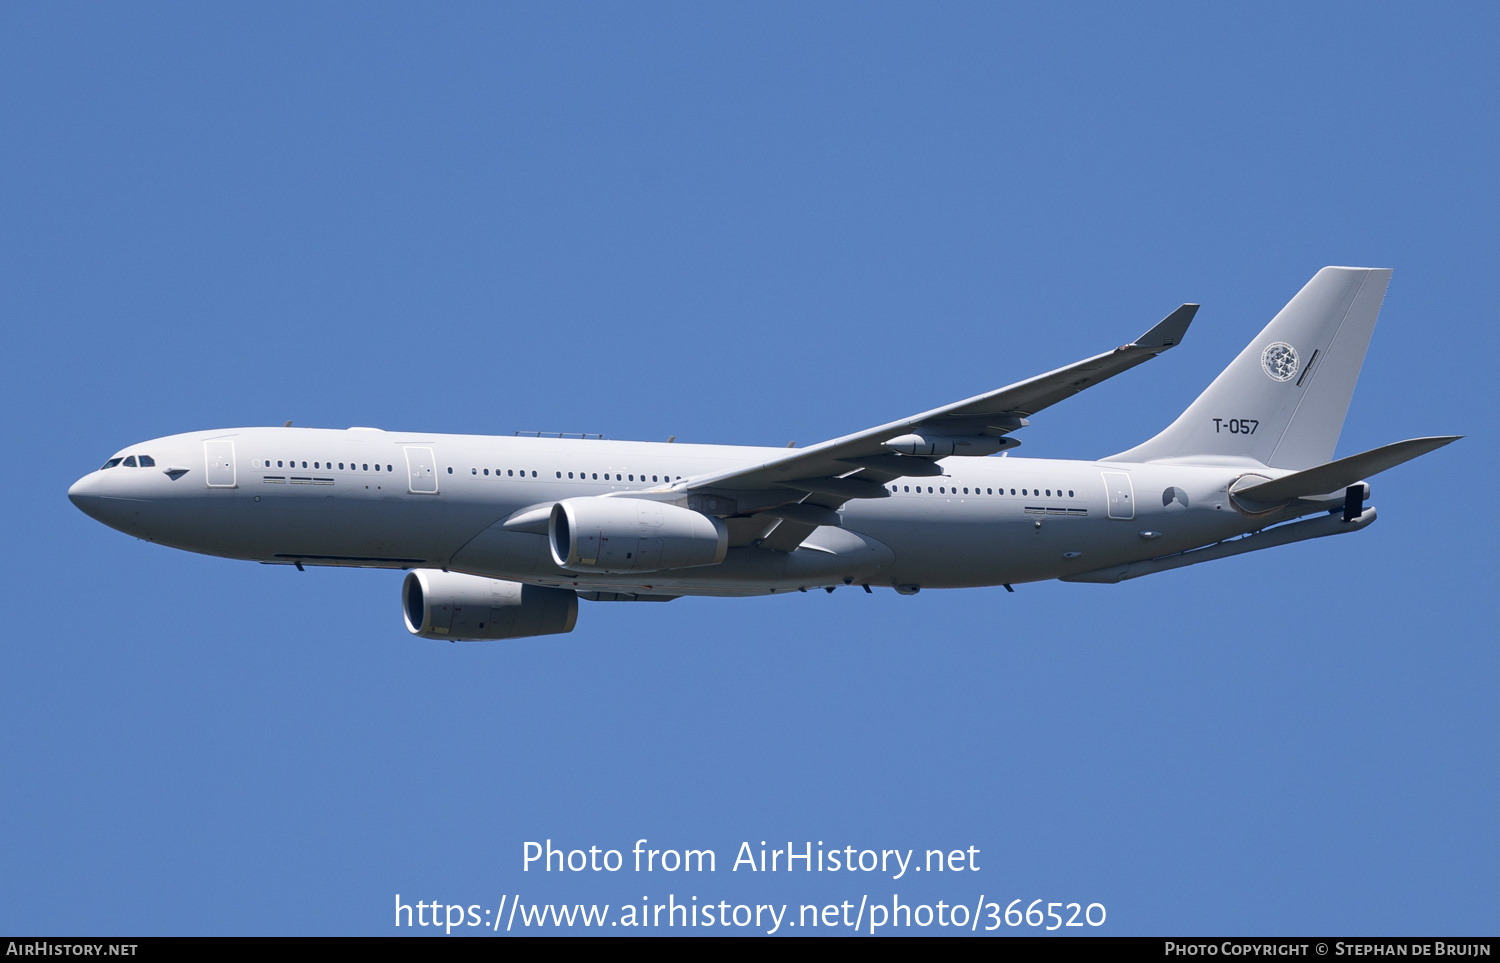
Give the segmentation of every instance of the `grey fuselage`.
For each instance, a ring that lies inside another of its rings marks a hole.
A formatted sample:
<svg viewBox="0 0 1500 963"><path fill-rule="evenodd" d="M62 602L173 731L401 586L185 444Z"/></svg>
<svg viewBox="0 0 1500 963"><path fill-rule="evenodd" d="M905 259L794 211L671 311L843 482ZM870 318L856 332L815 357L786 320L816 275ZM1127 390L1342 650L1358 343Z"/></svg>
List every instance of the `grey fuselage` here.
<svg viewBox="0 0 1500 963"><path fill-rule="evenodd" d="M146 540L193 552L266 563L447 570L578 590L683 595L746 596L841 584L934 588L984 586L1052 579L1213 543L1319 509L1306 503L1254 517L1240 512L1227 495L1232 484L1247 473L1273 478L1285 473L1252 464L1168 465L994 457L953 457L941 461L944 476L895 479L889 497L851 500L840 511L842 526L822 526L792 553L759 548L731 518L731 545L722 564L620 575L566 572L554 562L546 535L504 529L501 523L522 509L570 498L632 492L665 499L667 482L771 461L785 449L575 439L427 434L366 429L245 428L180 434L130 446L115 457L149 455L153 467L117 465L85 475L68 492L77 506L106 525Z"/></svg>

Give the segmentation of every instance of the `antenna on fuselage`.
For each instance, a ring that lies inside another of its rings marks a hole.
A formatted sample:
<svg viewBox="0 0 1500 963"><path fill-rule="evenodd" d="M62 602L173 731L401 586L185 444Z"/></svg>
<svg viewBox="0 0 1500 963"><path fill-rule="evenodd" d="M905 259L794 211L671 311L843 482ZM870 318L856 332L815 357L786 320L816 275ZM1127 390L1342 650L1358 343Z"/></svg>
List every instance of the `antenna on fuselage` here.
<svg viewBox="0 0 1500 963"><path fill-rule="evenodd" d="M285 422L283 427L287 428L292 427L293 423L292 419Z"/></svg>

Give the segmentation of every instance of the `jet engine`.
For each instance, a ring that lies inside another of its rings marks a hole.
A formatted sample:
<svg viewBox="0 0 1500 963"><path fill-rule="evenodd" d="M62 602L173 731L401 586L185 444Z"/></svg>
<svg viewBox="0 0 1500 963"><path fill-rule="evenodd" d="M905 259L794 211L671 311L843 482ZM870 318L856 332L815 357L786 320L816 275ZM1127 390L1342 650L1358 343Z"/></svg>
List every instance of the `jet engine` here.
<svg viewBox="0 0 1500 963"><path fill-rule="evenodd" d="M713 565L724 561L728 543L728 529L721 520L684 508L639 498L584 497L562 500L553 506L549 522L549 540L554 561L564 569L589 572L630 573Z"/></svg>
<svg viewBox="0 0 1500 963"><path fill-rule="evenodd" d="M403 584L403 607L408 630L419 637L457 641L497 640L571 632L575 625L578 611L577 595L571 591L463 574L429 570L410 571Z"/></svg>

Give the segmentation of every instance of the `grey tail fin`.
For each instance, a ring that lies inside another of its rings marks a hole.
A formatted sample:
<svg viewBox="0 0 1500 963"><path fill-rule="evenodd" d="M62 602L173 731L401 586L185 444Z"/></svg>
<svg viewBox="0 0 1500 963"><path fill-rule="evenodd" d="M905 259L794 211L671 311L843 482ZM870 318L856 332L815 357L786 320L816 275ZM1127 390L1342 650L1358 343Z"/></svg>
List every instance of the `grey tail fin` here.
<svg viewBox="0 0 1500 963"><path fill-rule="evenodd" d="M1317 273L1174 423L1149 441L1103 460L1126 462L1176 461L1241 462L1248 460L1275 468L1306 469L1331 461L1390 277L1390 269L1326 267Z"/></svg>

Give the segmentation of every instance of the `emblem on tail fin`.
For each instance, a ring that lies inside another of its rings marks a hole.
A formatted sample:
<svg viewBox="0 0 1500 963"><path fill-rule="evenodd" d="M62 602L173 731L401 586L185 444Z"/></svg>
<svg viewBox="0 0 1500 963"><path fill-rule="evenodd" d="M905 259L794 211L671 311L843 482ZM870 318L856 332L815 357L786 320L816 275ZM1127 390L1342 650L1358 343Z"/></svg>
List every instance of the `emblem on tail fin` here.
<svg viewBox="0 0 1500 963"><path fill-rule="evenodd" d="M1297 352L1288 344L1278 341L1267 346L1261 355L1261 365L1266 374L1275 381L1282 382L1290 380L1296 373L1299 363Z"/></svg>

